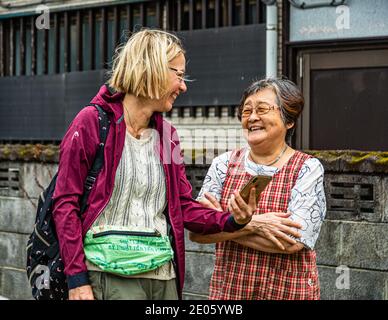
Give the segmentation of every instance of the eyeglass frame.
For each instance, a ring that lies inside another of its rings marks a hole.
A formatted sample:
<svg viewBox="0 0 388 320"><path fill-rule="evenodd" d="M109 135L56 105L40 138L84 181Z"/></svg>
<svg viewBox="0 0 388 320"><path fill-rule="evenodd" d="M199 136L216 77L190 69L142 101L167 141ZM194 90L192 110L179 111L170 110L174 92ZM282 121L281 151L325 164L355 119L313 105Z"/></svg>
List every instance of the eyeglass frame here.
<svg viewBox="0 0 388 320"><path fill-rule="evenodd" d="M275 104L271 104L266 102L260 102L260 103L253 107L249 115L244 115L244 105L241 109L241 118L247 118L251 116L254 110L257 115L263 115L268 113L272 110L275 110L277 107L280 111L281 107ZM257 111L260 104L264 104L269 106L266 112L260 113Z"/></svg>
<svg viewBox="0 0 388 320"><path fill-rule="evenodd" d="M187 78L186 78L187 76L185 72L180 71L177 69L169 66L168 68L175 73L178 78L178 79L180 83L185 82L190 82L195 81ZM182 75L178 75L178 73L182 73Z"/></svg>

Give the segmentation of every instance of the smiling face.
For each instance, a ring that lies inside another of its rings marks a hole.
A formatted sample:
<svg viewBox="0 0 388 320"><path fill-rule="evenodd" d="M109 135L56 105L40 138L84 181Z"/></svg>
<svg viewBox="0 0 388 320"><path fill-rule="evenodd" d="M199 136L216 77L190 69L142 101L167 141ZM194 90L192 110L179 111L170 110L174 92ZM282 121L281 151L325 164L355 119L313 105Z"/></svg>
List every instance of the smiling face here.
<svg viewBox="0 0 388 320"><path fill-rule="evenodd" d="M181 76L185 75L185 68L186 62L184 54L180 54L169 62L169 81L167 94L165 94L158 105L159 105L158 112L169 112L172 108L175 101L179 94L186 92L187 88L185 83Z"/></svg>
<svg viewBox="0 0 388 320"><path fill-rule="evenodd" d="M244 135L250 146L271 145L275 147L280 144L284 143L287 130L291 128L294 124L289 124L285 125L282 118L275 93L269 88L265 88L247 97L243 106L243 110L253 110L257 109L259 105L265 104L273 107L267 113L259 115L256 111L247 116L243 116L241 120L244 131Z"/></svg>

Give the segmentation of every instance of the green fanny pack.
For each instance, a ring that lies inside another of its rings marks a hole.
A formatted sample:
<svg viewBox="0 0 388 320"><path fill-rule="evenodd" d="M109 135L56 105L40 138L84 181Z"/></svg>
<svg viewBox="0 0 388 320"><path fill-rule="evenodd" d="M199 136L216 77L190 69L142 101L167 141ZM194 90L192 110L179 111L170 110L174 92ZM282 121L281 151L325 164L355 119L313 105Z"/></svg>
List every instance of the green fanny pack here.
<svg viewBox="0 0 388 320"><path fill-rule="evenodd" d="M123 228L111 227L105 228L102 232L100 227L98 232L93 228L87 232L84 242L84 252L87 259L104 271L125 276L133 275L153 270L169 262L173 257L173 251L168 236L162 236L158 231L142 231L126 230Z"/></svg>

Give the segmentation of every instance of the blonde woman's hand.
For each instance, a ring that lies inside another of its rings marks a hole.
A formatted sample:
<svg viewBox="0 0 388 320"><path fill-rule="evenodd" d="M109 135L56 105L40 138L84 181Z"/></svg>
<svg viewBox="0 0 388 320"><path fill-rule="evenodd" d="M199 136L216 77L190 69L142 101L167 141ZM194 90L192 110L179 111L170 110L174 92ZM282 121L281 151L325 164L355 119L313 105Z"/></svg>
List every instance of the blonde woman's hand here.
<svg viewBox="0 0 388 320"><path fill-rule="evenodd" d="M256 203L255 188L253 187L250 191L249 199L248 204L244 201L237 190L233 193L228 203L228 210L232 213L236 223L241 224L246 224L250 222L252 218L253 214L256 210Z"/></svg>
<svg viewBox="0 0 388 320"><path fill-rule="evenodd" d="M298 242L294 239L290 237L300 238L301 236L299 232L294 228L300 229L302 226L298 223L287 218L292 214L289 212L285 213L277 212L270 212L272 213L259 214L253 216L251 221L247 227L250 231L259 235L273 242L276 246L282 250L286 250L284 246L279 240L280 239L289 243L293 245Z"/></svg>
<svg viewBox="0 0 388 320"><path fill-rule="evenodd" d="M221 206L219 202L216 197L215 197L211 194L207 192L203 194L205 198L201 198L201 199L197 201L202 204L204 206L208 208L213 209L219 211L223 211Z"/></svg>
<svg viewBox="0 0 388 320"><path fill-rule="evenodd" d="M83 286L78 287L69 290L69 300L94 300L94 297L91 285L85 285Z"/></svg>

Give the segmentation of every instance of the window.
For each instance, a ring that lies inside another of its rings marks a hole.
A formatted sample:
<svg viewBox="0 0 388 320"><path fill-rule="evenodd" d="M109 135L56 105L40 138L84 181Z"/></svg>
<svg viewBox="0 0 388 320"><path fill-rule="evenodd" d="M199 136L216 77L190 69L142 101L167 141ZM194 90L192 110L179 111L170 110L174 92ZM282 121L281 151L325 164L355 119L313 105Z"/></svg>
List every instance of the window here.
<svg viewBox="0 0 388 320"><path fill-rule="evenodd" d="M305 98L305 109L298 127L297 146L306 149L338 149L374 150L379 151L388 149L388 127L385 122L388 116L388 59L388 49L370 50L326 53L322 52L302 54L303 66L303 76L301 82Z"/></svg>

